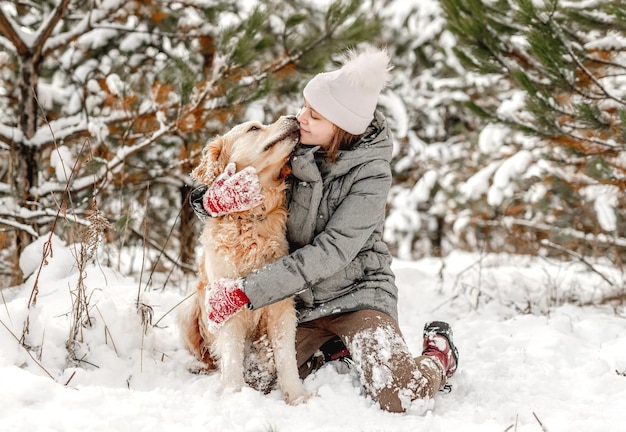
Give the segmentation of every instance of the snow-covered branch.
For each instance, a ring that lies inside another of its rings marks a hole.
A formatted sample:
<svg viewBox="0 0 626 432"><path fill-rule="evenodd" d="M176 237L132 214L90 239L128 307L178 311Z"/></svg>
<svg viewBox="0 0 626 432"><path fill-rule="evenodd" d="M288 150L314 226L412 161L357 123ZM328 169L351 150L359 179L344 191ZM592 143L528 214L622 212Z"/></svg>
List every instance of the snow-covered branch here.
<svg viewBox="0 0 626 432"><path fill-rule="evenodd" d="M61 0L54 10L54 11L46 20L37 33L37 36L31 49L36 52L36 57L41 56L45 42L49 39L52 33L67 11L71 0Z"/></svg>
<svg viewBox="0 0 626 432"><path fill-rule="evenodd" d="M54 218L59 217L60 209L56 208L49 208L33 210L24 208L20 208L19 211L0 211L0 223L18 228L28 232L32 235L35 231L29 231L33 229L31 226L15 222L15 218L26 221L37 221L41 222L41 218ZM89 225L89 221L73 211L65 211L63 214L63 218L71 222L83 225Z"/></svg>
<svg viewBox="0 0 626 432"><path fill-rule="evenodd" d="M101 3L101 7L95 7L88 13L76 24L71 27L68 31L49 38L44 45L44 55L56 50L60 47L66 46L72 41L76 39L95 27L99 22L105 19L123 7L124 0L111 0Z"/></svg>
<svg viewBox="0 0 626 432"><path fill-rule="evenodd" d="M4 225L8 226L24 231L28 233L35 238L39 237L39 235L30 225L18 222L14 219L8 219L0 216L0 225Z"/></svg>
<svg viewBox="0 0 626 432"><path fill-rule="evenodd" d="M24 53L28 51L28 46L23 39L26 39L24 33L20 31L19 27L10 16L6 15L0 7L0 31L13 45L13 50L17 50L18 53Z"/></svg>
<svg viewBox="0 0 626 432"><path fill-rule="evenodd" d="M0 142L6 143L9 147L16 142L21 142L24 140L24 136L23 132L19 129L14 127L8 126L0 122Z"/></svg>
<svg viewBox="0 0 626 432"><path fill-rule="evenodd" d="M560 234L590 243L598 243L607 246L617 246L622 248L626 248L626 238L623 237L611 236L604 234L594 234L582 232L571 228L561 228L551 225L510 217L505 217L502 223L506 226L516 225L548 232L559 232Z"/></svg>
<svg viewBox="0 0 626 432"><path fill-rule="evenodd" d="M114 157L109 160L104 166L100 168L96 174L83 176L75 179L70 186L71 192L77 192L101 183L110 180L111 174L115 174L123 169L124 163L127 159L145 149L159 139L167 135L176 129L177 125L173 124L161 124L160 128L144 139L133 145L119 148ZM32 191L36 195L44 195L54 193L62 192L67 188L64 184L57 182L49 181Z"/></svg>

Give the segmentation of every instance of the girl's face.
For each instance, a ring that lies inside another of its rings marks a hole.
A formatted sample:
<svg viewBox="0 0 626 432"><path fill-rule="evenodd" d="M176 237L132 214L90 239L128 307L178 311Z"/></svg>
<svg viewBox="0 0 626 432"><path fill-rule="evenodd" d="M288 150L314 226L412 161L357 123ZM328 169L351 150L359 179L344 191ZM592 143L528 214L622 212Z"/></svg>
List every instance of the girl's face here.
<svg viewBox="0 0 626 432"><path fill-rule="evenodd" d="M306 102L297 115L297 119L300 124L300 143L307 145L316 145L325 148L329 146L335 133L336 127L334 124L318 113Z"/></svg>

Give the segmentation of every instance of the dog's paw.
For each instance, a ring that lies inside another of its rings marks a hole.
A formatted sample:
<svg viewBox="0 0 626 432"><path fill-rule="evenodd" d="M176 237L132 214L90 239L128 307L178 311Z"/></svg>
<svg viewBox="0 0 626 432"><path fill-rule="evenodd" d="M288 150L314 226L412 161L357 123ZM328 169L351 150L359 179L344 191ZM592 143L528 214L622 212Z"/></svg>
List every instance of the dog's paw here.
<svg viewBox="0 0 626 432"><path fill-rule="evenodd" d="M222 395L227 397L232 396L238 394L242 392L252 392L256 390L250 388L250 387L246 386L242 383L230 383L228 384L223 384Z"/></svg>
<svg viewBox="0 0 626 432"><path fill-rule="evenodd" d="M209 366L203 363L201 364L194 364L187 367L188 372L192 374L199 375L207 375L215 371L217 369Z"/></svg>
<svg viewBox="0 0 626 432"><path fill-rule="evenodd" d="M309 393L303 389L299 391L284 392L285 402L290 405L297 405L305 402L315 394Z"/></svg>

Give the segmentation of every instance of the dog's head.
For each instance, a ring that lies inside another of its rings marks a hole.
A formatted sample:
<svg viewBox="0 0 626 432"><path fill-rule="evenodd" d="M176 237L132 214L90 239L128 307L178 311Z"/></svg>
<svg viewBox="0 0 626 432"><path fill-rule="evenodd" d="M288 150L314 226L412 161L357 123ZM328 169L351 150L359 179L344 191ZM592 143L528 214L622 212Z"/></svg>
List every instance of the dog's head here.
<svg viewBox="0 0 626 432"><path fill-rule="evenodd" d="M294 116L284 116L268 126L255 121L246 122L235 127L225 134L214 139L203 149L202 157L199 165L192 171L191 176L196 180L206 185L211 184L217 175L223 172L228 163L235 162L237 172L248 166L253 166L256 170L262 186L269 186L274 182L281 179L285 174L284 168L287 161L299 139L299 124Z"/></svg>

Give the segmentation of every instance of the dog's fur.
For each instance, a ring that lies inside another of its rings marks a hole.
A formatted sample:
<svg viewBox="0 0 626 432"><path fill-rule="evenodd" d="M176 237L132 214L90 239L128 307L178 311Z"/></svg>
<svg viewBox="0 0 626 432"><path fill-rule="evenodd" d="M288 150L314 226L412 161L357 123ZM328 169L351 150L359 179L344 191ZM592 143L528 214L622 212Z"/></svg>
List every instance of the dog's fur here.
<svg viewBox="0 0 626 432"><path fill-rule="evenodd" d="M294 117L282 117L270 125L253 122L240 124L205 147L200 164L192 172L192 178L209 186L218 174L222 173L229 162L236 162L237 172L248 166L256 167L264 197L263 203L249 211L230 214L222 217L206 218L200 241L203 248L203 256L199 267L197 292L179 318L183 339L186 346L197 358L203 361L207 370L220 369L224 388L238 390L246 383L264 392L269 391L276 381L288 404L298 403L305 398L305 391L298 374L295 354L295 333L297 324L293 298L289 298L256 310L243 309L227 320L217 332L211 333L207 327L207 312L205 308L205 289L211 281L221 278L239 278L274 261L289 252L286 237L285 177L288 173L288 159L298 140L298 124ZM271 379L262 378L270 373Z"/></svg>

